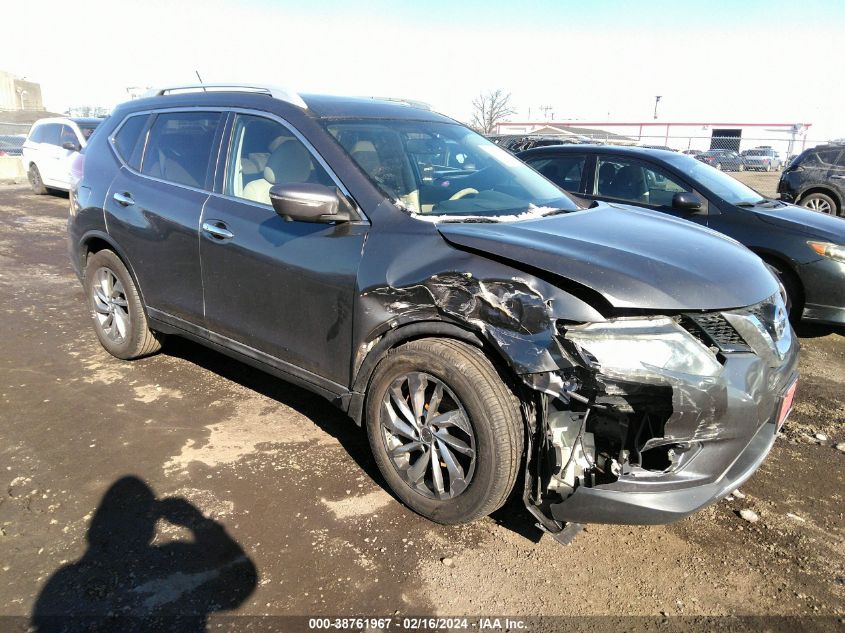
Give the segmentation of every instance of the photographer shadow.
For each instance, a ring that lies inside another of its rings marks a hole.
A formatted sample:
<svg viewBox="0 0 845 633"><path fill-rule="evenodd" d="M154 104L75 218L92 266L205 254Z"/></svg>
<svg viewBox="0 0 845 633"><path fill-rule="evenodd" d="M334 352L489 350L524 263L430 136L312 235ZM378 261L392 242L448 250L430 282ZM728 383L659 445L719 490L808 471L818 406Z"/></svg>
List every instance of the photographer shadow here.
<svg viewBox="0 0 845 633"><path fill-rule="evenodd" d="M105 494L93 517L87 534L88 548L82 558L59 569L48 581L38 597L32 615L32 630L45 633L117 630L126 631L174 630L192 632L205 631L209 613L237 608L253 591L258 580L255 565L220 524L206 517L184 498L171 497L159 500L147 484L135 476L125 476L113 484ZM159 519L192 533L192 540L175 540L160 544L153 544Z"/></svg>

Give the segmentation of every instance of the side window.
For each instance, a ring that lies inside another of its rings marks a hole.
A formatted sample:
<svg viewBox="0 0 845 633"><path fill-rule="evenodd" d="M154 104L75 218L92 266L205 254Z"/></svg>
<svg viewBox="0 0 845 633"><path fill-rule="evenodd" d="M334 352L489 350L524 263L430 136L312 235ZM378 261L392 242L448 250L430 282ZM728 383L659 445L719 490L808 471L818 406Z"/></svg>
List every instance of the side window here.
<svg viewBox="0 0 845 633"><path fill-rule="evenodd" d="M823 166L828 167L837 164L838 160L843 152L835 149L830 149L826 150L820 150L817 152L818 162Z"/></svg>
<svg viewBox="0 0 845 633"><path fill-rule="evenodd" d="M575 193L579 193L582 176L585 167L586 155L566 155L553 157L542 157L526 161L530 166L563 189Z"/></svg>
<svg viewBox="0 0 845 633"><path fill-rule="evenodd" d="M138 115L129 117L122 125L113 137L113 144L117 152L125 162L137 170L140 163L140 159L143 148L143 144L140 140L148 120L148 115Z"/></svg>
<svg viewBox="0 0 845 633"><path fill-rule="evenodd" d="M75 146L79 146L80 144L79 140L74 130L70 126L66 125L62 125L60 134L59 145L69 142L75 145Z"/></svg>
<svg viewBox="0 0 845 633"><path fill-rule="evenodd" d="M597 166L596 195L619 199L631 202L656 206L671 206L673 195L682 192L691 192L688 188L677 182L663 171L640 162L623 158L599 158Z"/></svg>
<svg viewBox="0 0 845 633"><path fill-rule="evenodd" d="M224 189L225 194L269 205L271 187L280 184L313 183L334 186L334 182L325 170L314 158L302 142L285 126L275 121L258 116L248 115L237 115L232 130Z"/></svg>
<svg viewBox="0 0 845 633"><path fill-rule="evenodd" d="M60 139L61 124L45 124L42 128L42 137L40 142L60 146L59 138Z"/></svg>
<svg viewBox="0 0 845 633"><path fill-rule="evenodd" d="M32 142L39 143L43 142L44 136L45 126L41 125L43 126L38 126L34 128L31 133L29 139Z"/></svg>
<svg viewBox="0 0 845 633"><path fill-rule="evenodd" d="M215 134L221 115L217 112L173 112L158 115L151 129L141 168L143 174L163 179L175 183L200 188L204 187L211 160L211 151Z"/></svg>

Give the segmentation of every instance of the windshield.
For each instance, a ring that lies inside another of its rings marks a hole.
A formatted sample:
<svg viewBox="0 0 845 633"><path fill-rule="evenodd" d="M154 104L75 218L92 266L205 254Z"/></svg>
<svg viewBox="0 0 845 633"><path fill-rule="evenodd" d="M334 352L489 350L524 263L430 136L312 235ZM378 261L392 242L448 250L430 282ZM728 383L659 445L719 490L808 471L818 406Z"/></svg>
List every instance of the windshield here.
<svg viewBox="0 0 845 633"><path fill-rule="evenodd" d="M666 158L667 162L675 167L690 178L694 182L698 183L731 204L757 204L766 200L759 193L723 172L717 169L688 156L676 155Z"/></svg>
<svg viewBox="0 0 845 633"><path fill-rule="evenodd" d="M509 153L476 133L458 124L440 122L405 120L345 120L326 122L326 128L377 187L395 202L413 213L436 217L448 216L488 218L492 221L526 213L539 214L579 210L578 206L559 188Z"/></svg>

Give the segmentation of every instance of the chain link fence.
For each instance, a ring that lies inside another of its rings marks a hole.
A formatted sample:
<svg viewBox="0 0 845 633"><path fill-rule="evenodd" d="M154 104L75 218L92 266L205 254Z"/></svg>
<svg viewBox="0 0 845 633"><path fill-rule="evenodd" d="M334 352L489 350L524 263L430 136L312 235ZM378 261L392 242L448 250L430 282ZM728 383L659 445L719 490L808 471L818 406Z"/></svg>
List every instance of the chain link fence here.
<svg viewBox="0 0 845 633"><path fill-rule="evenodd" d="M31 123L4 122L0 115L0 157L9 156L20 156L22 152L22 147L32 125Z"/></svg>

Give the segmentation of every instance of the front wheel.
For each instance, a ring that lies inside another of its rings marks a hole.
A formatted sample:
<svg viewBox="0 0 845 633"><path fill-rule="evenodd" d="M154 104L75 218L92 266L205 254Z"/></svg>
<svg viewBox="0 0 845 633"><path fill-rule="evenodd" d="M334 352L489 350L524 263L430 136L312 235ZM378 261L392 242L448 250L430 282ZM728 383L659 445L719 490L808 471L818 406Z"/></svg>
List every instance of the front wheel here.
<svg viewBox="0 0 845 633"><path fill-rule="evenodd" d="M367 393L366 423L370 446L379 469L396 496L414 511L438 523L451 524L468 522L489 514L501 506L514 486L522 458L523 427L519 405L514 394L481 350L462 342L449 339L423 339L408 343L390 351L376 368Z"/></svg>
<svg viewBox="0 0 845 633"><path fill-rule="evenodd" d="M150 330L139 293L129 272L118 256L112 251L103 249L90 256L87 263L84 276L84 286L97 336L104 348L115 357L126 360L138 358L155 353L161 348L161 335Z"/></svg>

